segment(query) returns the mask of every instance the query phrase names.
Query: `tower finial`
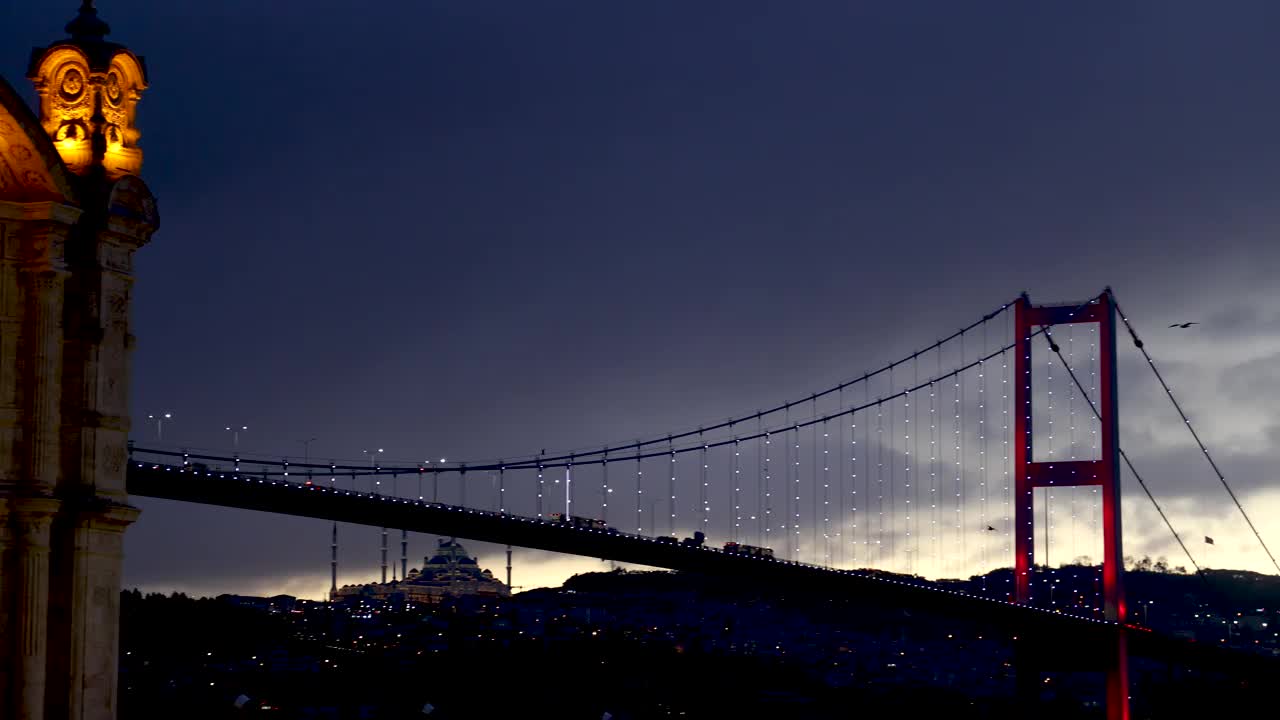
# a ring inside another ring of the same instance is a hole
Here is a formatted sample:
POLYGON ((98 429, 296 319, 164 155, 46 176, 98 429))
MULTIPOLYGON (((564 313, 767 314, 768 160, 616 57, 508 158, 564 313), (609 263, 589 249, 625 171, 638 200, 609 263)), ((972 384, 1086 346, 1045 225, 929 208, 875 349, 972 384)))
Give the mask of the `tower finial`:
POLYGON ((66 31, 74 40, 102 40, 110 31, 109 25, 104 21, 98 18, 94 0, 83 0, 77 16, 64 27, 66 31))

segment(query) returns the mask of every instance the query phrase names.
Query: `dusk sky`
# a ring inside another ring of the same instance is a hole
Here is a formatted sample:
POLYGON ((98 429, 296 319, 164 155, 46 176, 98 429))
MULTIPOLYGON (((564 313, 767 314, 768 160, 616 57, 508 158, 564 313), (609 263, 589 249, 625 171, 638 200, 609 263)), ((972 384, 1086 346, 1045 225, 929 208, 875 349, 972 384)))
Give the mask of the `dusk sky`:
MULTIPOLYGON (((232 451, 227 425, 247 425, 239 451, 300 458, 307 438, 312 458, 367 462, 362 449, 384 447, 387 461, 508 457, 653 437, 807 395, 926 345, 1026 290, 1041 302, 1084 299, 1111 285, 1272 548, 1280 547, 1280 285, 1280 146, 1279 5, 1268 0, 1109 2, 651 2, 396 0, 386 2, 105 0, 97 4, 116 41, 145 56, 152 85, 139 104, 145 179, 159 199, 163 227, 138 255, 134 315, 133 438, 154 445, 147 413, 172 412, 164 445, 232 451)), ((143 515, 127 534, 126 587, 320 597, 328 587, 328 522, 136 498, 143 515)), ((1122 442, 1199 557, 1216 538, 1208 565, 1274 571, 1131 345, 1122 341, 1122 442)), ((0 1, 0 74, 31 97, 24 75, 29 49, 60 38, 78 3, 0 1)), ((1136 485, 1126 484, 1125 551, 1186 564, 1136 485)), ((377 573, 377 528, 342 527, 341 581, 369 580, 377 573)), ((516 585, 550 584, 601 561, 518 551, 516 585)), ((470 543, 500 578, 501 547, 470 543)), ((410 558, 420 558, 435 539, 415 535, 410 558)))

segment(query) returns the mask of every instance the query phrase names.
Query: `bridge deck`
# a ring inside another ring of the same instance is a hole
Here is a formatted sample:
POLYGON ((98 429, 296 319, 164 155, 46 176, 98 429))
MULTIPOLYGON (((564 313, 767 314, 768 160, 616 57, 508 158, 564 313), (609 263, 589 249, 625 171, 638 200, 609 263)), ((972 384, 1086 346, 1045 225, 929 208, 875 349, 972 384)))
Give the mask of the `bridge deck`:
POLYGON ((881 605, 987 621, 1007 631, 1010 637, 1035 638, 1035 644, 1062 643, 1075 648, 1114 641, 1116 631, 1129 635, 1130 652, 1160 656, 1211 654, 1215 665, 1242 653, 1230 653, 1154 634, 1144 629, 1073 616, 874 575, 864 571, 834 569, 793 561, 747 557, 708 547, 697 548, 658 542, 651 537, 610 530, 587 529, 539 519, 292 481, 131 461, 127 481, 128 492, 133 495, 277 513, 441 535, 711 575, 746 577, 764 585, 856 598, 881 605))

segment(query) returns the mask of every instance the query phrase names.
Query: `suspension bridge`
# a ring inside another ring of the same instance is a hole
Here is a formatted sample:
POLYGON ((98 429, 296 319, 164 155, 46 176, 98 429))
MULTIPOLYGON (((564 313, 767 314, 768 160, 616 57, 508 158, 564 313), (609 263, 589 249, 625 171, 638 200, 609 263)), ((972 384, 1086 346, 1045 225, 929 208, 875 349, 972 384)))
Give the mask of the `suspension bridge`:
MULTIPOLYGON (((1127 654, 1195 655, 1203 650, 1129 624, 1124 592, 1120 495, 1122 466, 1129 472, 1197 572, 1200 568, 1118 440, 1116 333, 1121 326, 1159 378, 1157 367, 1109 289, 1087 302, 1034 306, 1025 294, 918 351, 840 384, 762 410, 625 443, 477 462, 352 464, 132 446, 128 474, 130 494, 326 519, 336 521, 383 527, 382 574, 387 577, 386 528, 440 534, 652 566, 800 585, 900 606, 983 617, 1037 643, 1085 644, 1095 649, 1098 669, 1106 670, 1108 717, 1128 717, 1127 654), (1094 593, 1052 593, 1060 565, 1098 557, 1094 593), (971 576, 1012 565, 1006 584, 976 596, 941 588, 932 579, 971 576)), ((1196 434, 1208 463, 1234 501, 1230 487, 1196 434)), ((1177 400, 1161 377, 1161 386, 1178 409, 1177 400)), ((336 590, 336 549, 331 581, 336 590)))
POLYGON ((827 389, 739 415, 619 443, 466 462, 322 463, 286 458, 128 445, 133 258, 160 227, 156 200, 142 179, 136 106, 148 86, 146 64, 127 47, 105 40, 111 29, 85 0, 63 38, 33 52, 28 72, 40 101, 38 114, 0 77, 0 275, 6 372, 0 374, 4 426, 0 436, 0 617, 0 715, 22 718, 114 718, 118 693, 119 605, 123 534, 138 515, 127 494, 333 520, 332 584, 336 585, 337 521, 383 528, 382 575, 387 567, 386 529, 427 532, 791 586, 957 616, 988 618, 1018 642, 1019 689, 1034 697, 1037 674, 1073 650, 1104 676, 1107 717, 1129 717, 1129 653, 1191 658, 1252 677, 1262 659, 1165 638, 1129 622, 1124 590, 1121 473, 1128 472, 1197 572, 1200 567, 1120 441, 1116 336, 1123 332, 1143 356, 1207 463, 1278 573, 1277 562, 1110 290, 1082 302, 1034 306, 1025 294, 915 352, 827 389), (1098 575, 1091 592, 1053 593, 1059 567, 1086 557, 1098 575), (1003 583, 966 595, 936 581, 979 574, 1010 567, 1003 583))

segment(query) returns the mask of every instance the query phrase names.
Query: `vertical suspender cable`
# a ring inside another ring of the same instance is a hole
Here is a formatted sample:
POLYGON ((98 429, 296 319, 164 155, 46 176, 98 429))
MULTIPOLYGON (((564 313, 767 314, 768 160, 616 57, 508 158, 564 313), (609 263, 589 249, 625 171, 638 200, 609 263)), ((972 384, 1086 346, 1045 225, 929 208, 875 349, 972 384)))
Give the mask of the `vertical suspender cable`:
MULTIPOLYGON (((871 480, 871 431, 869 422, 864 422, 863 443, 864 466, 863 479, 864 530, 863 535, 864 563, 867 567, 871 567, 871 521, 870 516, 871 480)), ((864 405, 869 405, 870 388, 868 383, 864 381, 864 405)), ((877 419, 879 416, 879 407, 877 406, 877 419)))
MULTIPOLYGON (((815 421, 811 426, 811 447, 813 458, 810 469, 810 475, 813 482, 810 484, 812 500, 812 542, 813 548, 812 553, 816 560, 819 550, 818 536, 819 532, 819 495, 817 490, 818 480, 818 425, 815 421)), ((815 420, 817 419, 816 394, 811 400, 811 417, 815 420)))
POLYGON ((709 481, 708 447, 700 432, 698 441, 702 447, 700 454, 701 467, 700 480, 700 495, 701 517, 700 528, 705 534, 709 532, 709 517, 710 513, 709 500, 710 494, 709 481))
MULTIPOLYGON (((765 443, 757 439, 756 446, 756 484, 755 488, 756 522, 756 540, 758 546, 767 547, 764 530, 765 524, 764 455, 765 443)), ((757 413, 757 427, 756 434, 759 436, 763 434, 763 427, 761 415, 757 413)))
MULTIPOLYGON (((1068 459, 1076 462, 1075 403, 1075 388, 1074 383, 1067 383, 1068 452, 1068 459)), ((1070 516, 1069 555, 1073 563, 1078 556, 1076 544, 1076 518, 1077 514, 1076 501, 1076 486, 1068 486, 1070 516)), ((1067 325, 1068 335, 1068 346, 1066 363, 1068 367, 1074 367, 1074 324, 1067 325)))
POLYGON ((792 525, 794 525, 795 546, 791 548, 791 560, 800 560, 800 424, 791 429, 791 441, 795 448, 795 514, 792 518, 792 525))
POLYGON ((987 436, 988 425, 987 420, 986 387, 987 383, 985 361, 989 349, 987 325, 984 321, 983 327, 981 360, 978 369, 978 390, 979 475, 979 495, 980 531, 983 539, 980 545, 981 551, 981 571, 984 595, 986 590, 986 579, 988 571, 987 558, 988 543, 987 492, 988 471, 987 436))
MULTIPOLYGON (((960 549, 963 539, 963 534, 961 524, 961 512, 962 492, 961 488, 963 468, 961 451, 962 443, 961 416, 961 375, 957 374, 954 378, 953 389, 953 416, 952 421, 954 448, 953 453, 953 461, 954 465, 953 480, 954 509, 952 523, 955 529, 955 549, 960 549)), ((953 572, 963 572, 963 552, 956 561, 953 572)), ((963 366, 963 350, 960 362, 963 366)))
POLYGON ((636 516, 637 532, 643 535, 644 529, 642 510, 643 506, 643 491, 641 446, 637 442, 636 447, 636 516))
MULTIPOLYGON (((1050 478, 1050 483, 1043 491, 1045 499, 1045 545, 1044 568, 1046 576, 1046 581, 1051 606, 1053 603, 1053 590, 1054 580, 1050 554, 1054 526, 1053 521, 1053 511, 1054 489, 1050 478)), ((1047 353, 1046 358, 1047 416, 1047 426, 1048 458, 1050 462, 1055 461, 1054 421, 1053 370, 1052 355, 1047 353)))
POLYGON ((608 520, 609 495, 611 492, 609 485, 609 465, 608 454, 607 450, 601 456, 602 487, 601 490, 601 519, 607 526, 608 520))
MULTIPOLYGON (((920 491, 919 418, 919 400, 915 399, 911 404, 910 422, 912 423, 908 434, 910 439, 910 455, 909 479, 912 490, 910 500, 912 507, 912 520, 911 533, 914 539, 912 553, 914 567, 912 571, 923 576, 924 570, 921 556, 920 519, 919 515, 921 511, 920 491)), ((913 387, 919 387, 919 355, 914 355, 912 359, 913 373, 913 387)))
POLYGON ((883 414, 883 401, 878 399, 876 405, 877 421, 876 436, 876 464, 877 486, 877 525, 876 562, 879 569, 885 569, 884 558, 884 492, 885 488, 884 479, 884 446, 883 435, 884 431, 883 414))
POLYGON ((669 480, 668 486, 669 492, 669 536, 676 536, 675 528, 677 508, 676 493, 676 453, 673 447, 671 439, 669 435, 668 440, 668 449, 670 453, 669 480))
POLYGON ((543 498, 545 487, 544 468, 542 462, 540 453, 537 468, 536 506, 537 516, 540 520, 544 517, 543 508, 543 498))
MULTIPOLYGON (((837 506, 835 511, 836 521, 835 533, 836 555, 836 562, 838 566, 844 568, 845 564, 844 530, 846 526, 845 504, 846 500, 845 494, 846 486, 845 466, 844 459, 845 455, 844 430, 843 423, 837 421, 838 436, 836 440, 837 454, 837 506)), ((844 408, 843 386, 839 392, 837 408, 842 412, 844 408)))
POLYGON ((857 415, 851 415, 850 422, 850 495, 849 500, 851 509, 850 515, 849 543, 851 551, 851 561, 856 568, 858 560, 858 509, 859 501, 857 488, 858 484, 857 457, 858 453, 857 442, 857 415))
POLYGON ((823 496, 822 510, 823 516, 823 564, 827 567, 832 566, 831 545, 830 488, 829 428, 829 421, 824 421, 822 425, 823 444, 822 448, 823 496))
MULTIPOLYGON (((897 515, 896 498, 896 472, 897 462, 895 456, 897 443, 896 418, 895 406, 893 402, 889 402, 889 419, 888 423, 889 439, 888 456, 889 466, 888 477, 889 505, 888 564, 897 568, 896 547, 897 515)), ((897 392, 892 368, 889 373, 889 387, 887 392, 891 395, 897 392)))
POLYGON ((764 503, 764 539, 762 543, 763 547, 771 547, 772 525, 771 460, 771 434, 766 430, 764 441, 764 503))
POLYGON ((733 445, 733 453, 731 475, 730 480, 733 491, 733 540, 738 543, 743 537, 741 526, 742 522, 741 503, 741 488, 740 477, 741 473, 740 460, 740 443, 735 437, 733 445))
MULTIPOLYGON (((939 399, 937 395, 937 382, 929 382, 930 450, 930 485, 929 492, 930 514, 930 540, 931 562, 935 574, 940 577, 943 573, 941 558, 941 548, 938 535, 939 502, 938 454, 941 437, 937 414, 939 399)), ((939 365, 941 365, 940 352, 939 348, 939 365)))
MULTIPOLYGON (((784 558, 793 559, 792 545, 793 541, 793 535, 790 524, 792 519, 791 504, 791 498, 793 494, 790 487, 792 469, 791 452, 791 443, 786 429, 781 434, 784 451, 780 493, 783 499, 782 503, 779 531, 783 533, 784 547, 784 558)), ((790 422, 790 405, 786 409, 786 424, 789 430, 790 422)))
MULTIPOLYGON (((1008 351, 1001 353, 1001 412, 1002 440, 1002 528, 1004 536, 1004 546, 1002 556, 1007 558, 1012 556, 1013 552, 1011 541, 1011 502, 1010 435, 1011 426, 1008 351)), ((1008 582, 1006 590, 1012 598, 1014 577, 1012 572, 1007 576, 1008 582)), ((1006 333, 1008 333, 1008 322, 1006 322, 1006 333)))

